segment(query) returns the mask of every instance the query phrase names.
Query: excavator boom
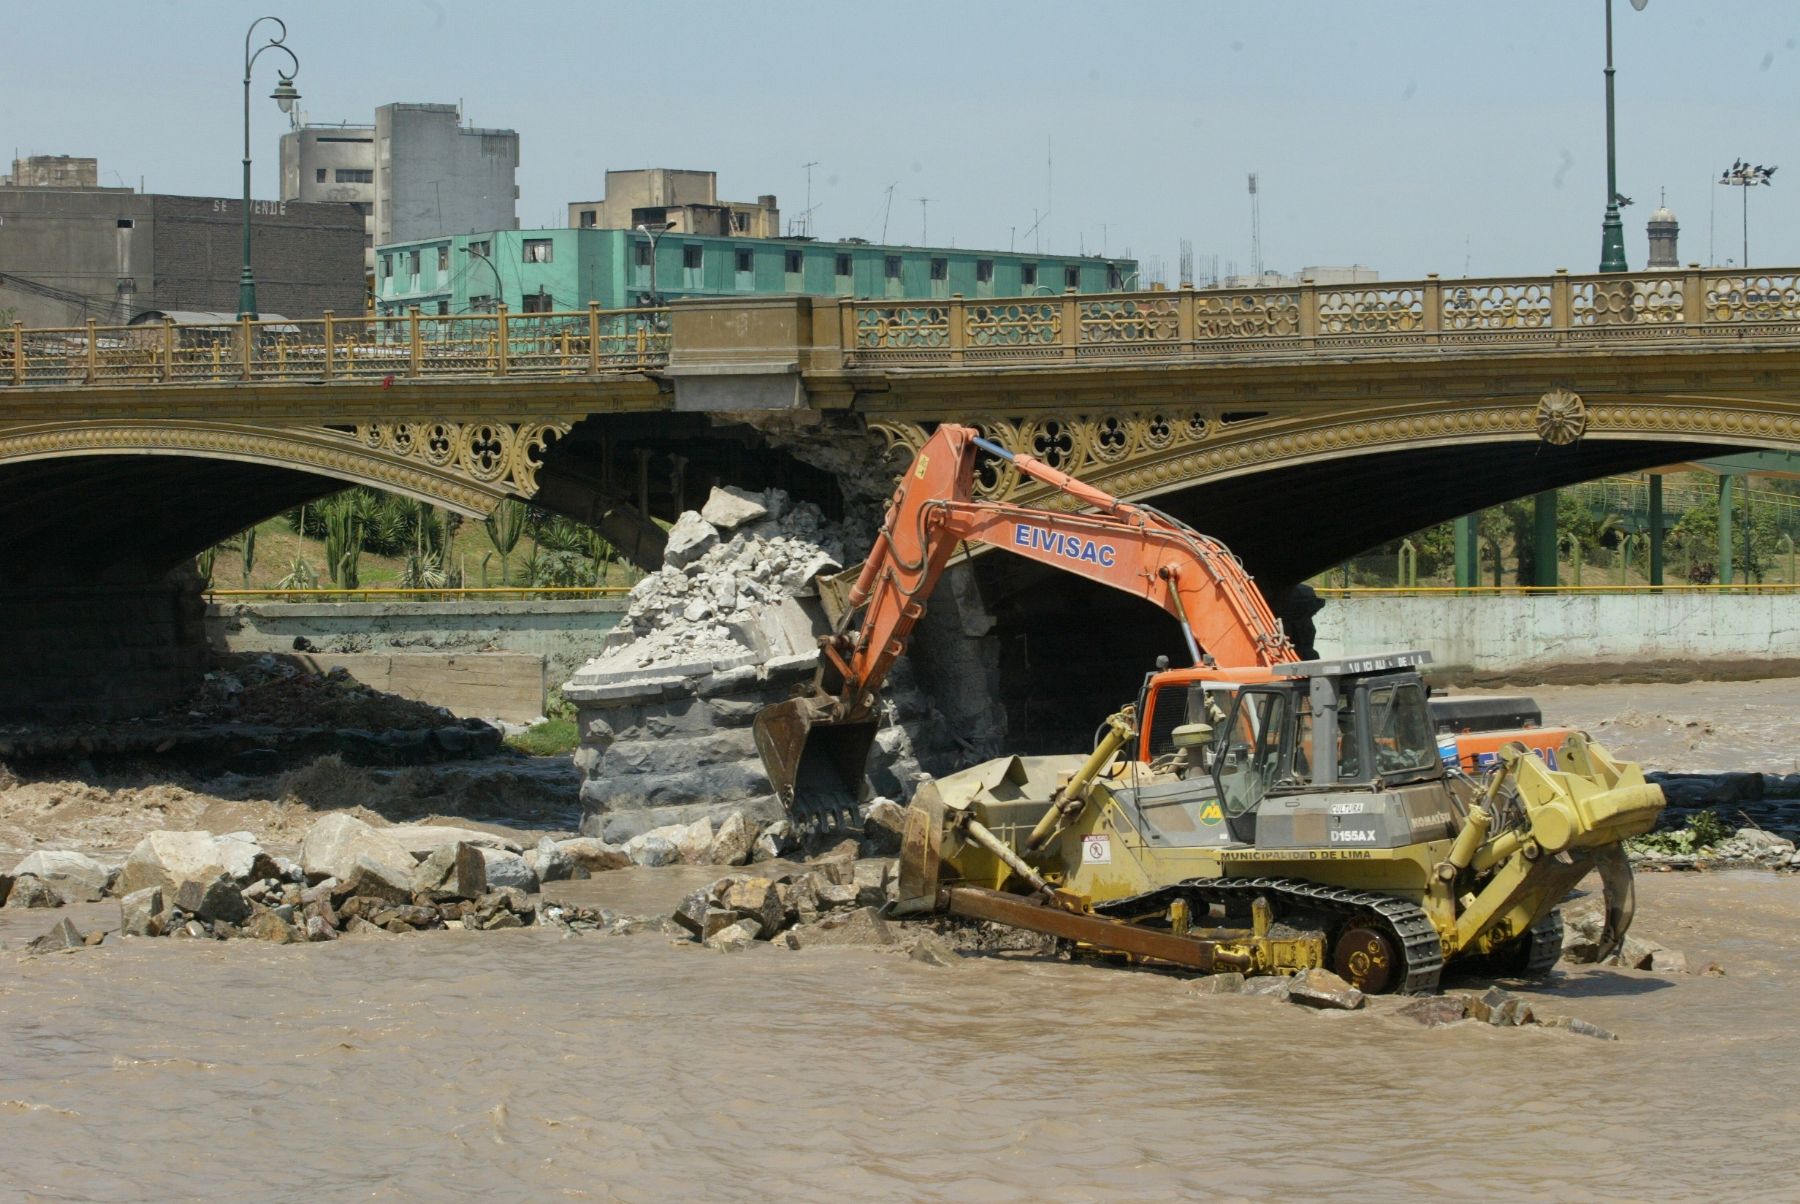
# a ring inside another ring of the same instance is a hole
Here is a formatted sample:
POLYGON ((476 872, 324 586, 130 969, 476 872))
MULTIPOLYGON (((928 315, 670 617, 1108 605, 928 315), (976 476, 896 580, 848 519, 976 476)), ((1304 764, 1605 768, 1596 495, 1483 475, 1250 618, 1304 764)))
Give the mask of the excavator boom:
POLYGON ((981 438, 974 428, 947 423, 936 430, 900 480, 881 530, 851 591, 837 630, 822 641, 822 666, 811 694, 767 709, 755 721, 756 742, 777 793, 800 822, 831 829, 848 820, 861 791, 862 771, 874 735, 878 692, 924 612, 925 605, 952 557, 966 543, 983 544, 1084 577, 1153 603, 1177 619, 1194 662, 1266 668, 1298 659, 1264 597, 1224 545, 1153 509, 1127 503, 1026 455, 1014 455, 981 438), (984 451, 1007 460, 1021 473, 1046 483, 1091 510, 1080 514, 974 499, 973 481, 978 455, 984 451))

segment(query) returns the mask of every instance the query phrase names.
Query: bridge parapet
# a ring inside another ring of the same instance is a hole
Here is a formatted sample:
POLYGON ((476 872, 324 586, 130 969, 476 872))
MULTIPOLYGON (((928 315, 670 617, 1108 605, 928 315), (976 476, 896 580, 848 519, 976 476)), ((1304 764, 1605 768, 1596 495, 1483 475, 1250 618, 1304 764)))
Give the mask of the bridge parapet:
POLYGON ((1800 337, 1800 268, 1753 272, 1692 269, 1679 272, 1452 280, 1341 285, 1302 284, 1267 288, 1157 291, 1020 298, 842 302, 839 335, 847 366, 931 366, 1186 361, 1364 354, 1387 357, 1410 350, 1439 353, 1460 348, 1574 348, 1753 335, 1760 341, 1800 337))

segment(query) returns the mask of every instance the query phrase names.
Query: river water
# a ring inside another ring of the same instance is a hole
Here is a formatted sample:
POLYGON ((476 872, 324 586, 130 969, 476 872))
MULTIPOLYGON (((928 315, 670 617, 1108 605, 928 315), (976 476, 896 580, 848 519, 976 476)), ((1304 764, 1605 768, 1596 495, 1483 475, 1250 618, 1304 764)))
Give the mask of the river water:
MULTIPOLYGON (((1621 1035, 1611 1043, 1549 1029, 1421 1028, 1384 1008, 1324 1015, 1265 998, 1198 996, 1177 976, 1034 958, 973 958, 939 969, 876 950, 758 948, 728 957, 654 936, 560 938, 544 932, 444 933, 305 946, 143 940, 47 957, 0 957, 0 1192, 26 1199, 445 1199, 525 1196, 641 1200, 1320 1198, 1791 1198, 1796 1189, 1789 1135, 1799 1126, 1800 1025, 1794 1004, 1800 949, 1791 921, 1800 881, 1749 874, 1645 876, 1639 930, 1727 968, 1725 978, 1577 969, 1532 995, 1621 1035)), ((657 906, 679 895, 696 871, 630 871, 577 886, 586 899, 657 906)), ((10 911, 0 938, 11 942, 49 917, 10 911)))
MULTIPOLYGON (((1744 873, 1641 875, 1638 932, 1726 969, 1723 978, 1572 967, 1529 993, 1544 1011, 1569 1013, 1619 1033, 1610 1043, 1551 1029, 1423 1028, 1395 1015, 1391 999, 1363 1012, 1319 1014, 1267 998, 1197 995, 1184 977, 1021 956, 971 957, 941 969, 872 949, 755 949, 727 957, 656 934, 560 938, 550 932, 433 933, 305 946, 138 940, 51 956, 24 956, 19 945, 66 914, 83 928, 117 922, 114 904, 0 915, 0 1197, 44 1200, 585 1198, 627 1200, 1122 1200, 1218 1197, 1308 1199, 1791 1199, 1800 1195, 1790 1134, 1800 1130, 1800 877, 1744 873)), ((1646 694, 1643 687, 1542 691, 1547 718, 1573 720, 1623 751, 1676 768, 1786 768, 1795 731, 1789 683, 1741 683, 1646 694), (1679 732, 1695 747, 1656 757, 1679 732)), ((625 870, 555 887, 570 900, 659 914, 712 869, 625 870)))

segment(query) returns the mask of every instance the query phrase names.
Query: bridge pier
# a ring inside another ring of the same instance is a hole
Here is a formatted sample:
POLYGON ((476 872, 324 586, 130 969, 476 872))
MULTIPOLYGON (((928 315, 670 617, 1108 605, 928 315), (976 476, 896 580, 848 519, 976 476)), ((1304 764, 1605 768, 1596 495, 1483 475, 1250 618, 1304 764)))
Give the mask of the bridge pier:
POLYGON ((198 688, 209 663, 202 581, 189 565, 160 578, 0 589, 0 628, 8 635, 6 689, 0 692, 0 718, 41 722, 108 720, 153 714, 179 705, 198 688))
POLYGON ((1664 553, 1663 482, 1661 473, 1652 473, 1648 479, 1648 516, 1649 538, 1650 582, 1652 586, 1662 586, 1664 582, 1664 553))
POLYGON ((1559 584, 1557 512, 1558 490, 1550 489, 1538 493, 1534 496, 1533 569, 1533 585, 1541 587, 1555 587, 1559 584))

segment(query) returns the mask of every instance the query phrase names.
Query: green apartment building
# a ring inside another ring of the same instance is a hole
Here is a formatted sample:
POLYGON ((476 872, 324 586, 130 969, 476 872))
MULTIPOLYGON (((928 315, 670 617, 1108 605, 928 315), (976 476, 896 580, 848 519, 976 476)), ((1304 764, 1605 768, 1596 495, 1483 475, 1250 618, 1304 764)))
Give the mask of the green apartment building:
POLYGON ((576 311, 595 301, 603 309, 631 308, 684 297, 795 293, 875 299, 983 298, 1114 291, 1139 287, 1137 262, 1127 259, 880 245, 862 242, 659 234, 655 239, 632 229, 569 228, 496 231, 376 247, 376 305, 378 314, 481 312, 503 304, 512 312, 576 311))

